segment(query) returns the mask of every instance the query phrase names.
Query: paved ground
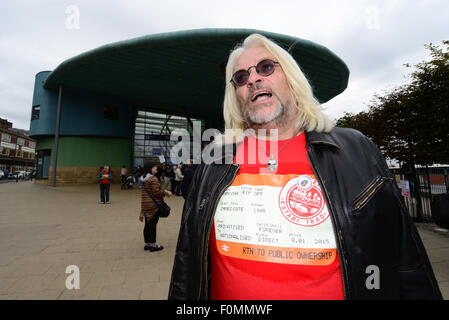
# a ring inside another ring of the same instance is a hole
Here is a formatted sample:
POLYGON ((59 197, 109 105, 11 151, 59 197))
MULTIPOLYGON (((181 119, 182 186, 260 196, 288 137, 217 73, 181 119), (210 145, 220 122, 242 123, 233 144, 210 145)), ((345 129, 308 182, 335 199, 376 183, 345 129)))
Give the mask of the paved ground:
MULTIPOLYGON (((167 201, 172 208, 172 213, 169 218, 160 220, 158 227, 158 242, 166 247, 163 251, 151 253, 143 250, 143 226, 138 219, 140 200, 139 190, 120 190, 119 185, 113 185, 111 192, 111 204, 105 205, 99 203, 98 185, 54 188, 23 181, 18 183, 12 182, 0 184, 0 300, 9 299, 166 299, 181 216, 183 202, 182 197, 170 197, 167 201), (70 265, 77 265, 80 270, 80 290, 66 290, 66 268, 70 265)), ((436 232, 434 224, 419 224, 418 228, 424 242, 445 299, 449 299, 449 232, 436 232)))

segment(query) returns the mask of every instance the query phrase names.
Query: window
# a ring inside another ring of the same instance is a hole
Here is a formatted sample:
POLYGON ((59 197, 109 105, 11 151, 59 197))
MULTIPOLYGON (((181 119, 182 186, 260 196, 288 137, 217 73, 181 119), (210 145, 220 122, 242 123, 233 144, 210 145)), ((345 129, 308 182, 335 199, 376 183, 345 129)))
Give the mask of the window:
POLYGON ((23 158, 23 151, 22 150, 18 150, 18 148, 16 151, 16 155, 15 156, 19 158, 19 157, 22 158, 23 158))
POLYGON ((40 111, 40 105, 37 105, 32 107, 32 113, 31 120, 35 120, 39 119, 40 111))
POLYGON ((9 142, 10 144, 11 140, 11 135, 4 133, 2 133, 2 141, 7 142, 9 142))
POLYGON ((10 153, 10 149, 2 147, 0 147, 0 154, 5 156, 9 156, 10 153))
POLYGON ((17 138, 17 144, 23 146, 24 146, 25 142, 26 141, 22 138, 17 138))
POLYGON ((32 141, 29 141, 28 145, 29 143, 29 148, 34 149, 36 148, 36 143, 32 141))
POLYGON ((118 110, 116 107, 104 106, 104 119, 115 120, 119 119, 118 118, 118 110))

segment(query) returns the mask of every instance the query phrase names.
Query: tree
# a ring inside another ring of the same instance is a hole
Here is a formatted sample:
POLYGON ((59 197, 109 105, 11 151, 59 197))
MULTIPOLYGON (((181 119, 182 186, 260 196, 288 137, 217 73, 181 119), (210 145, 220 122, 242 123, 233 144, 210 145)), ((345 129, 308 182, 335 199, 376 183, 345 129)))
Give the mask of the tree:
POLYGON ((362 132, 373 140, 380 148, 384 156, 413 164, 449 163, 449 45, 449 41, 442 41, 444 50, 431 44, 425 46, 430 50, 431 60, 421 62, 413 66, 406 64, 407 68, 413 68, 409 82, 381 95, 376 94, 370 102, 369 109, 356 114, 347 113, 337 121, 336 126, 354 128, 362 132))
MULTIPOLYGON (((419 163, 426 164, 432 163, 427 155, 431 155, 431 161, 438 163, 448 163, 449 157, 449 74, 449 41, 443 41, 446 51, 432 44, 426 45, 430 52, 432 59, 427 62, 423 61, 413 67, 417 69, 411 74, 412 79, 410 96, 420 112, 418 116, 422 117, 424 115, 427 121, 425 126, 421 128, 420 141, 420 149, 417 155, 419 159, 419 163)), ((407 67, 412 67, 408 64, 407 67)))

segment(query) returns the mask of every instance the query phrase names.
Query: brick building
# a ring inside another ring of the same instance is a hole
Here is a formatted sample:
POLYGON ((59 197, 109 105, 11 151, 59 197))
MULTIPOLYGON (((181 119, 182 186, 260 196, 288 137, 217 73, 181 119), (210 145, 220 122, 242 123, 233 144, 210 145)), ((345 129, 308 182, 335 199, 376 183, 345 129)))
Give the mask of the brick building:
POLYGON ((34 170, 36 163, 36 140, 31 138, 19 130, 12 128, 12 123, 4 119, 0 119, 0 169, 3 170, 7 169, 12 172, 23 170, 26 171, 34 170))

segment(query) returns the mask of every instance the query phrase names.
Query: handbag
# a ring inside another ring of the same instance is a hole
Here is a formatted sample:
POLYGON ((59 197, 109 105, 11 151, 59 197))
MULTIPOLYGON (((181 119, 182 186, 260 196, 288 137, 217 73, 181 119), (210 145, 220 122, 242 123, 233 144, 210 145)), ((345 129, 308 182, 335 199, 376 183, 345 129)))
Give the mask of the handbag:
POLYGON ((162 199, 162 201, 159 205, 149 191, 147 192, 156 204, 158 208, 158 210, 157 212, 160 218, 161 217, 165 218, 168 217, 170 214, 171 209, 162 199))

